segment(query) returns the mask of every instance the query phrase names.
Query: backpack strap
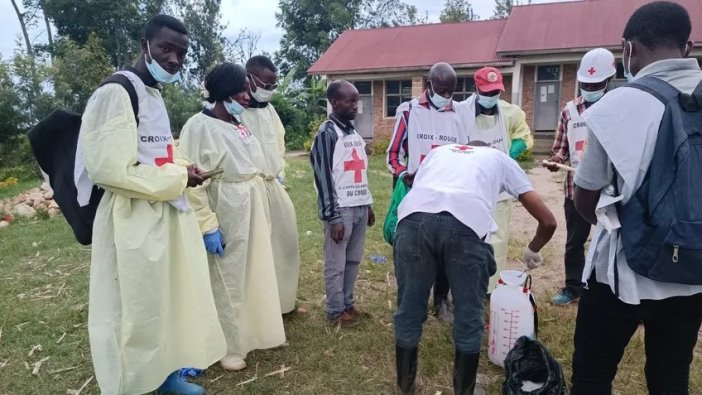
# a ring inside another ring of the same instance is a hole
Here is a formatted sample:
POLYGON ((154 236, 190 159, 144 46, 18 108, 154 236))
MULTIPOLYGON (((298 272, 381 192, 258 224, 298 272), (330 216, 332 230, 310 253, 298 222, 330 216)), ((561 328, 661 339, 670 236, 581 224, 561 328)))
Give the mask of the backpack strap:
POLYGON ((99 85, 99 87, 112 83, 116 83, 122 86, 127 92, 129 96, 131 104, 134 114, 137 125, 139 125, 139 105, 138 96, 134 87, 132 83, 129 78, 122 74, 114 73, 103 80, 99 85))
POLYGON ((655 97, 665 105, 682 95, 680 91, 668 83, 658 78, 651 76, 646 76, 626 85, 628 87, 639 89, 652 95, 655 97))

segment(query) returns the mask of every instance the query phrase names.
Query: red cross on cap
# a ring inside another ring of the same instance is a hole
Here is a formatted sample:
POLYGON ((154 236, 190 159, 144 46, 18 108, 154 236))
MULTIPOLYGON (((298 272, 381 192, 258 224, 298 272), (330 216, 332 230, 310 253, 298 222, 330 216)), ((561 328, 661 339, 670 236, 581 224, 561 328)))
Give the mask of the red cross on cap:
POLYGON ((590 67, 587 71, 590 75, 594 75, 596 73, 596 69, 594 67, 590 67))
POLYGON ((466 145, 458 145, 457 148, 458 149, 461 151, 464 151, 472 149, 472 148, 466 145))

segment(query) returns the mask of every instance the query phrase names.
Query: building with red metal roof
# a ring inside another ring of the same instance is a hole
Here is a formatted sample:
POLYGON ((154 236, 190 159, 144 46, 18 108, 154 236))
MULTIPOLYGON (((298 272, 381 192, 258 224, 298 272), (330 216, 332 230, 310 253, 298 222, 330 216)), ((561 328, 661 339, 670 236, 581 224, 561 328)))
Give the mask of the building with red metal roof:
MULTIPOLYGON (((509 18, 504 19, 444 24, 434 24, 345 31, 307 71, 311 74, 322 75, 329 79, 346 79, 355 83, 362 95, 357 124, 360 132, 367 139, 391 135, 396 106, 424 91, 426 73, 433 63, 447 62, 453 65, 459 77, 455 98, 462 101, 474 91, 472 76, 478 68, 489 65, 499 68, 503 74, 506 91, 501 98, 520 105, 524 110, 542 151, 549 149, 561 109, 566 102, 573 99, 577 92, 576 72, 579 60, 591 48, 602 47, 610 49, 619 57, 621 53, 621 36, 627 20, 634 11, 650 0, 581 0, 566 2, 515 6, 509 18)), ((692 41, 702 41, 702 13, 702 0, 674 0, 688 9, 693 23, 692 41)), ((617 75, 611 85, 615 87, 625 83, 620 60, 617 75)), ((696 45, 692 55, 702 59, 702 46, 696 45)))

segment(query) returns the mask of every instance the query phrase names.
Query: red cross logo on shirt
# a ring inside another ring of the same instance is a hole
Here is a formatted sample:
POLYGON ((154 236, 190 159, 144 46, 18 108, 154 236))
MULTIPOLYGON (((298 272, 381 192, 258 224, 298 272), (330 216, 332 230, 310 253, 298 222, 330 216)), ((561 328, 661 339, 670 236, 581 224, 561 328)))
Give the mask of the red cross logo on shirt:
POLYGON ((354 171, 354 183, 361 183, 363 178, 362 175, 362 171, 366 169, 365 161, 361 159, 358 155, 356 148, 353 148, 352 155, 352 160, 344 161, 344 171, 354 171))
POLYGON ((587 140, 580 140, 575 142, 575 150, 578 151, 584 151, 587 145, 587 140))
MULTIPOLYGON (((421 155, 420 158, 420 163, 423 162, 423 161, 427 155, 421 155)), ((432 145, 430 150, 436 148, 440 146, 441 145, 434 144, 432 145)))
POLYGON ((591 76, 595 74, 596 73, 596 69, 594 67, 590 67, 587 71, 591 76))
POLYGON ((167 163, 172 163, 174 162, 173 157, 174 157, 173 152, 173 146, 172 144, 168 144, 166 148, 167 153, 167 157, 158 157, 154 159, 156 166, 161 166, 167 163))

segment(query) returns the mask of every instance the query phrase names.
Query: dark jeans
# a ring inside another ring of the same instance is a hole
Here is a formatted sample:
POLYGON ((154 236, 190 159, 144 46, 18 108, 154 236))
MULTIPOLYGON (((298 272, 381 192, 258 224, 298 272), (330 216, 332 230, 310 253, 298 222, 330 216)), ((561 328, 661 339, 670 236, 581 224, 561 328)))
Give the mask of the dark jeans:
POLYGON ((565 287, 573 292, 578 296, 582 293, 583 285, 581 281, 585 263, 585 251, 584 246, 590 233, 591 225, 576 210, 573 200, 565 198, 564 206, 567 235, 564 260, 565 268, 565 287))
POLYGON ((439 214, 415 213, 401 220, 397 227, 394 249, 394 257, 398 289, 398 308, 394 316, 396 343, 403 348, 412 349, 418 346, 422 331, 422 325, 426 317, 429 294, 439 267, 444 267, 453 294, 454 314, 453 334, 454 344, 458 350, 465 353, 479 353, 484 329, 483 315, 484 304, 489 278, 496 270, 496 266, 492 246, 484 242, 468 227, 463 224, 450 214, 444 212, 439 214))
POLYGON ((693 359, 693 350, 697 341, 699 328, 702 321, 702 294, 684 297, 676 297, 660 300, 646 300, 638 305, 629 305, 619 300, 608 285, 597 283, 593 275, 581 298, 578 309, 574 339, 575 348, 573 358, 572 395, 585 394, 590 395, 611 394, 611 385, 627 344, 641 322, 643 322, 645 331, 645 373, 649 393, 654 395, 663 394, 669 395, 688 394, 689 367, 693 359))

